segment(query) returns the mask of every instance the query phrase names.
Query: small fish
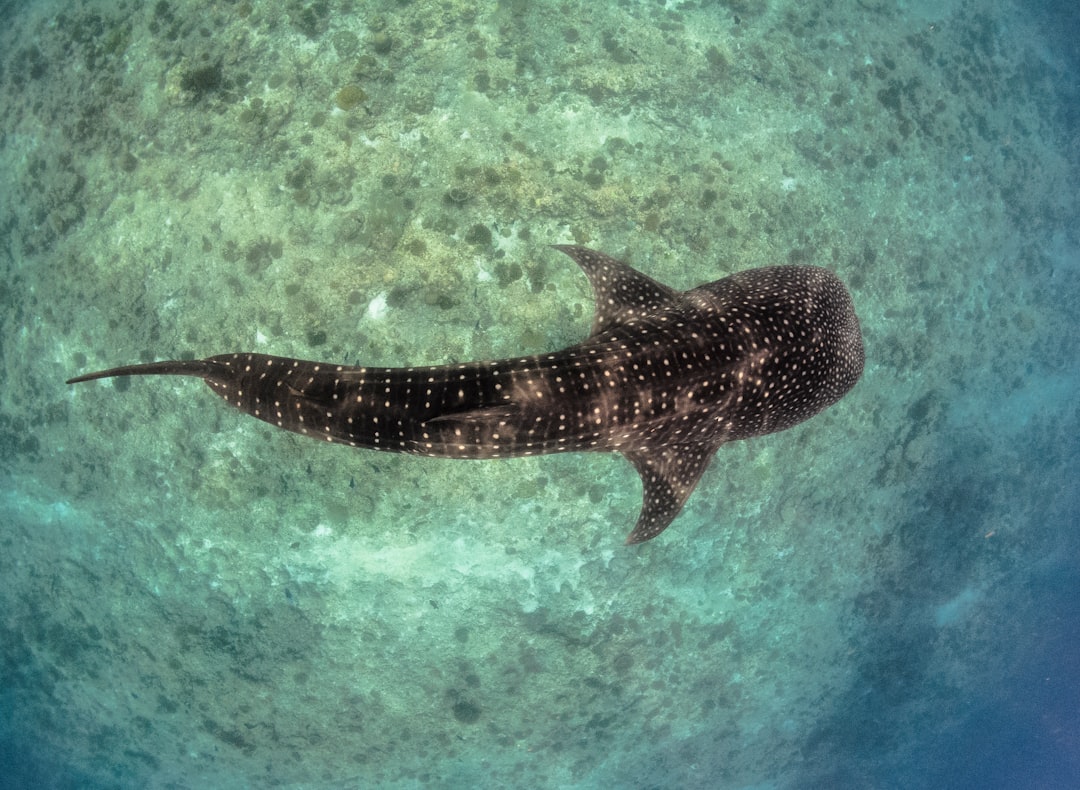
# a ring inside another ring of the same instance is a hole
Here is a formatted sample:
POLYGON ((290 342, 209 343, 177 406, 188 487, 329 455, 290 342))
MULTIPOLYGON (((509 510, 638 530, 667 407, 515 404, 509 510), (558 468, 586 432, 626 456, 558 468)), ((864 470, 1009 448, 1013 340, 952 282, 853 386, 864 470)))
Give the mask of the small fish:
POLYGON ((553 353, 455 365, 407 368, 352 367, 251 353, 233 353, 189 361, 168 361, 120 367, 76 376, 69 383, 126 375, 184 375, 200 377, 229 405, 278 427, 328 442, 376 450, 451 458, 489 459, 584 451, 620 452, 635 466, 643 483, 643 506, 628 545, 654 538, 676 518, 720 445, 788 429, 835 403, 853 387, 863 371, 864 353, 859 324, 848 290, 832 272, 813 266, 780 266, 746 270, 684 292, 667 287, 608 255, 578 246, 556 246, 577 262, 590 280, 596 305, 591 334, 581 343, 553 353))

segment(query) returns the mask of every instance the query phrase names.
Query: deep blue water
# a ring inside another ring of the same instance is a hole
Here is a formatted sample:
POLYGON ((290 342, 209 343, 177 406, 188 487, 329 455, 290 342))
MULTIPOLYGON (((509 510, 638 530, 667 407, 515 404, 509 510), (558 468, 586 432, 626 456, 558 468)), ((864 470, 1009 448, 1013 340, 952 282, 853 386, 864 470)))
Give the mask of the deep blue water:
POLYGON ((1080 786, 1080 334, 1080 240, 1075 182, 1080 171, 1080 13, 1063 3, 659 3, 197 2, 8 4, 0 51, 0 787, 25 788, 201 787, 1070 788, 1080 786), (621 456, 594 454, 466 463, 346 450, 277 431, 228 409, 194 380, 143 379, 67 387, 67 377, 114 365, 243 351, 373 366, 445 364, 562 349, 587 335, 594 305, 583 275, 547 244, 593 246, 680 290, 743 269, 785 262, 827 266, 849 285, 861 321, 868 362, 862 380, 838 405, 790 431, 722 447, 678 520, 649 544, 622 545, 641 505, 640 482, 621 456))

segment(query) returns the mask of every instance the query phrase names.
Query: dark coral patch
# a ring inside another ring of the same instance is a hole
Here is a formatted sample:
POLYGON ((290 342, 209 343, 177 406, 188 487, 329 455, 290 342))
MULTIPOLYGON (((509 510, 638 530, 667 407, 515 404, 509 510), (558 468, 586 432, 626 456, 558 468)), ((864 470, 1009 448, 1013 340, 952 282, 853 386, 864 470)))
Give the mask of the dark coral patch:
POLYGON ((471 702, 464 700, 458 700, 452 707, 453 714, 456 720, 464 724, 471 724, 475 723, 479 720, 481 712, 479 706, 471 702))

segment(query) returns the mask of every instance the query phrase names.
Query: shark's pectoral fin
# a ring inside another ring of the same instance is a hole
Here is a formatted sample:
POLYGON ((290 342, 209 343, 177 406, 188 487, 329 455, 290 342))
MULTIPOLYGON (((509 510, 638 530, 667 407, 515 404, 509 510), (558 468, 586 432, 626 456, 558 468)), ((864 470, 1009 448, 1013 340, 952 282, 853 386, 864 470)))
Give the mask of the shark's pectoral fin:
POLYGON ((681 444, 623 452, 637 470, 643 483, 643 505, 638 521, 626 540, 627 545, 650 540, 666 528, 679 513, 718 449, 719 444, 681 444))
POLYGON ((595 305, 594 319, 590 336, 637 316, 653 313, 671 305, 681 303, 682 297, 679 292, 641 273, 627 264, 600 252, 579 246, 567 245, 554 245, 556 249, 571 257, 581 268, 588 278, 593 290, 595 305))

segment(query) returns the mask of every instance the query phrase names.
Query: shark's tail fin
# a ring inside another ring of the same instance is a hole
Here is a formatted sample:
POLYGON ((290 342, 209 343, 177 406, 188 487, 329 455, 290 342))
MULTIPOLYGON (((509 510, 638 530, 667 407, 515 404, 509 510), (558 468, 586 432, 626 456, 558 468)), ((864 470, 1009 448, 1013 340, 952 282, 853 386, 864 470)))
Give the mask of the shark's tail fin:
POLYGON ((143 364, 123 366, 80 375, 67 380, 66 384, 71 384, 94 380, 120 376, 143 375, 179 375, 199 377, 205 379, 221 376, 226 367, 220 363, 213 360, 176 360, 143 364))

